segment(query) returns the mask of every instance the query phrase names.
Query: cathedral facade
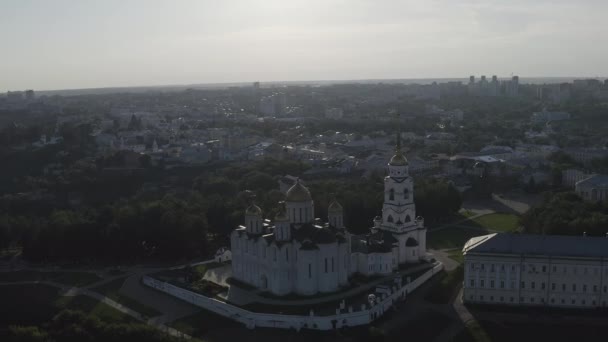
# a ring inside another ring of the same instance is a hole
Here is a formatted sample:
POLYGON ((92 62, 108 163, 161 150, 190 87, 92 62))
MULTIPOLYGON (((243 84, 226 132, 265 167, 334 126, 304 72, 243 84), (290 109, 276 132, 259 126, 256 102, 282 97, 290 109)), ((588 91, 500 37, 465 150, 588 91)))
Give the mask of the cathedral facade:
POLYGON ((253 203, 246 209, 245 224, 235 229, 231 235, 232 275, 235 279, 276 295, 296 294, 309 295, 338 291, 342 287, 348 286, 350 276, 359 273, 367 276, 389 274, 398 269, 400 265, 419 262, 426 255, 426 230, 423 219, 415 216, 415 206, 413 200, 413 182, 408 171, 408 163, 401 150, 399 137, 395 154, 388 163, 388 174, 384 180, 384 202, 381 215, 375 218, 368 234, 352 235, 344 225, 342 206, 335 200, 329 204, 327 222, 323 223, 314 217, 314 203, 310 191, 298 181, 287 191, 285 201, 280 203, 277 215, 271 220, 264 220, 262 210, 253 203))

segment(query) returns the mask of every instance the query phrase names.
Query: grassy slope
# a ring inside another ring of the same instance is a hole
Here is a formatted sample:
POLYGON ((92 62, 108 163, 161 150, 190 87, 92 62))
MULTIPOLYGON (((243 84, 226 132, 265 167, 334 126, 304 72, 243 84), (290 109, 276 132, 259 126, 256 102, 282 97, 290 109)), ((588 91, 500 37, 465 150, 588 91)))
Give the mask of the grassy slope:
POLYGON ((121 277, 99 286, 92 290, 102 294, 118 302, 131 309, 136 311, 149 317, 153 317, 161 314, 161 313, 152 308, 145 305, 119 292, 122 286, 125 281, 126 277, 121 277))
POLYGON ((129 322, 134 320, 130 317, 107 305, 85 296, 66 297, 60 296, 58 289, 47 285, 39 284, 33 284, 31 285, 4 285, 0 287, 0 303, 2 303, 2 310, 0 310, 0 327, 5 327, 12 324, 27 325, 37 325, 47 321, 52 318, 55 314, 64 309, 80 310, 86 313, 98 316, 101 319, 110 322, 129 322))
POLYGON ((36 281, 52 281, 63 284, 80 287, 88 285, 100 280, 102 279, 95 274, 88 272, 65 272, 57 271, 49 272, 27 271, 17 271, 13 272, 0 272, 0 282, 36 281))

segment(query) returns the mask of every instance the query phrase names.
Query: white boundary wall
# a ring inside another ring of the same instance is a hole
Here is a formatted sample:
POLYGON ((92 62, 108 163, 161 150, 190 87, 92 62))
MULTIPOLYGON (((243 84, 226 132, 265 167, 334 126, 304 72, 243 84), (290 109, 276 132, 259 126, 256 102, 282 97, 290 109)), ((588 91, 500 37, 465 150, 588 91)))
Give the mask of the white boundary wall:
POLYGON ((309 316, 274 314, 252 312, 238 307, 176 286, 147 276, 142 277, 143 283, 148 286, 230 319, 245 324, 247 328, 263 327, 301 330, 302 327, 317 330, 329 330, 346 326, 354 326, 365 325, 380 317, 397 301, 404 300, 406 296, 434 275, 443 269, 443 264, 440 263, 419 277, 399 289, 388 290, 391 294, 384 294, 377 304, 371 307, 367 306, 360 311, 340 310, 336 315, 324 316, 317 316, 313 314, 309 316))

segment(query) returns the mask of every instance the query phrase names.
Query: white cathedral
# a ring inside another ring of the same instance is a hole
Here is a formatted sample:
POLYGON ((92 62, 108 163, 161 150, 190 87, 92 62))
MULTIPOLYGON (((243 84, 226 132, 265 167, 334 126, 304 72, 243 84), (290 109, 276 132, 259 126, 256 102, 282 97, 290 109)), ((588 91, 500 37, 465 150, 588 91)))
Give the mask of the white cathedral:
POLYGON ((369 234, 355 235, 348 232, 343 223, 343 207, 336 201, 331 201, 328 210, 328 223, 322 224, 314 215, 314 202, 308 189, 298 181, 287 191, 285 201, 280 203, 280 208, 273 221, 263 220, 262 210, 254 204, 248 207, 245 214, 245 225, 235 229, 231 235, 232 265, 232 275, 235 279, 276 295, 296 294, 305 295, 337 291, 349 284, 349 277, 357 273, 368 276, 389 274, 403 264, 419 262, 426 255, 426 230, 423 219, 415 216, 415 206, 413 200, 413 182, 408 172, 408 162, 401 150, 401 144, 398 136, 396 152, 388 164, 388 175, 384 180, 384 202, 381 217, 374 218, 369 234))

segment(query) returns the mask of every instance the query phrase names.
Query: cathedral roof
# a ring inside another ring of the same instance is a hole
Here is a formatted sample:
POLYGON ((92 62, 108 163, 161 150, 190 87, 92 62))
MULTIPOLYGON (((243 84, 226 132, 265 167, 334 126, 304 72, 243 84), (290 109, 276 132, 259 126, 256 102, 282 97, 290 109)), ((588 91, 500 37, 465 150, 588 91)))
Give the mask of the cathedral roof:
POLYGON ((342 206, 338 201, 334 199, 329 205, 328 210, 328 212, 341 212, 343 211, 343 207, 342 206))
POLYGON ((352 251, 361 253, 365 254, 376 253, 389 253, 398 241, 390 232, 380 230, 375 233, 365 235, 361 235, 353 239, 352 251))
POLYGON ((246 214, 249 215, 262 215, 262 211, 260 207, 254 204, 251 204, 246 210, 246 214))
POLYGON ((312 224, 305 224, 297 228, 293 228, 292 232, 292 236, 298 241, 302 242, 303 241, 309 240, 315 243, 322 244, 334 243, 338 240, 335 231, 328 227, 322 227, 316 226, 312 224))
POLYGON ((312 198, 309 190, 299 182, 299 178, 294 185, 287 191, 286 196, 286 201, 293 202, 303 202, 312 200, 312 198))

